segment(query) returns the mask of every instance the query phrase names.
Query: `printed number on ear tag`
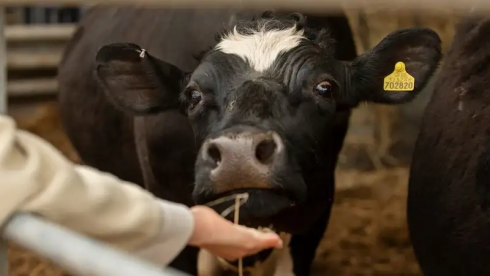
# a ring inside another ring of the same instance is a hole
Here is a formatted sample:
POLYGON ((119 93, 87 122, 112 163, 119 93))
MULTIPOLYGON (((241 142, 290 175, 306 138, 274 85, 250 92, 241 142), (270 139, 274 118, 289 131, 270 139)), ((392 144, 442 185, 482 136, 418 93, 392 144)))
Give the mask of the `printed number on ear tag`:
POLYGON ((395 91, 399 92, 412 91, 414 90, 414 83, 415 79, 411 75, 406 72, 405 68, 405 64, 402 62, 397 62, 395 65, 395 69, 392 73, 384 78, 384 87, 383 85, 385 91, 395 91))

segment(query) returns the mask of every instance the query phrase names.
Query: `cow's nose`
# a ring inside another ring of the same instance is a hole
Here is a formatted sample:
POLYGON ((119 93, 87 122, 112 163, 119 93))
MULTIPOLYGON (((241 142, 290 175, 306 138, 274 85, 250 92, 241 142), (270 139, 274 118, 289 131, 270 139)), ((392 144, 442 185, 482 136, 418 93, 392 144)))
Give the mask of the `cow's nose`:
POLYGON ((276 166, 280 166, 283 161, 284 149, 283 141, 276 132, 267 132, 225 135, 207 141, 203 146, 201 156, 211 167, 209 178, 214 184, 215 193, 225 192, 230 190, 248 188, 270 188, 270 176, 272 171, 276 166))
POLYGON ((248 162, 252 165, 260 166, 260 170, 265 169, 271 165, 277 155, 282 149, 282 142, 278 135, 272 132, 268 133, 262 133, 246 135, 241 135, 234 137, 230 137, 224 136, 210 140, 207 145, 204 158, 207 158, 219 167, 224 163, 237 161, 240 162, 248 162))

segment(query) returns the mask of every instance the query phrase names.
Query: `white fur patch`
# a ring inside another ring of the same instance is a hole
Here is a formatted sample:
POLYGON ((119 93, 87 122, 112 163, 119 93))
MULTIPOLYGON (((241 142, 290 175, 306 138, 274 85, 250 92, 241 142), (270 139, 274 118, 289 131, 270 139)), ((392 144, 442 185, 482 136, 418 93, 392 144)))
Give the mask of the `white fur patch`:
POLYGON ((215 48, 226 54, 234 54, 249 62, 253 69, 259 72, 265 71, 267 69, 271 66, 280 54, 286 52, 299 45, 300 41, 306 37, 303 36, 304 30, 296 30, 296 25, 291 28, 282 30, 270 30, 266 31, 263 27, 262 30, 249 35, 244 35, 237 32, 236 28, 220 41, 215 48))

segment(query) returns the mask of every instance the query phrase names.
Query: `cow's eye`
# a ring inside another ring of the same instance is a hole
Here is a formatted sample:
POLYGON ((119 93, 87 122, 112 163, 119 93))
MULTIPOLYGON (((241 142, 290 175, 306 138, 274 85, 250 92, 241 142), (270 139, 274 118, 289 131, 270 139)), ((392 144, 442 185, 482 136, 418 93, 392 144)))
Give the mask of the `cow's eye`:
POLYGON ((315 90, 320 96, 325 97, 330 97, 333 89, 332 85, 327 81, 321 81, 315 88, 315 90))
POLYGON ((191 90, 188 94, 189 104, 190 102, 190 106, 191 110, 193 108, 200 103, 203 97, 203 93, 197 90, 191 90))

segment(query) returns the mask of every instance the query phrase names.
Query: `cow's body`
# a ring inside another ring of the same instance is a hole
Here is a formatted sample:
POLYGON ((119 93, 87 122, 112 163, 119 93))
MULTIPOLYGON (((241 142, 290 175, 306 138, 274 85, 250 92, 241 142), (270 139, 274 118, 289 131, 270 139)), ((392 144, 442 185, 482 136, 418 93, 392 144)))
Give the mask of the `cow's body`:
MULTIPOLYGON (((422 28, 409 29, 391 34, 372 50, 351 62, 356 56, 352 35, 345 17, 305 17, 300 14, 271 14, 210 10, 178 10, 119 8, 95 8, 86 14, 68 47, 59 70, 61 113, 67 133, 85 163, 136 183, 143 183, 158 197, 190 205, 194 203, 205 204, 219 197, 246 191, 250 199, 241 209, 240 223, 254 227, 272 227, 275 231, 293 234, 289 245, 295 276, 308 275, 318 245, 326 229, 333 200, 335 164, 347 130, 351 109, 364 101, 395 104, 410 101, 423 88, 437 66, 440 58, 440 39, 433 31, 422 28), (394 93, 383 91, 383 77, 391 73, 397 61, 405 61, 408 71, 415 77, 414 90, 394 93), (216 38, 223 28, 229 29, 216 38), (204 51, 199 60, 194 57, 204 51), (256 16, 264 18, 252 20, 256 16)), ((173 267, 196 274, 197 251, 189 247, 173 262, 173 267)), ((255 256, 259 261, 269 254, 264 251, 255 256)), ((243 263, 254 262, 252 256, 243 263)))
POLYGON ((408 220, 411 238, 417 258, 425 276, 471 276, 490 275, 490 151, 490 71, 489 67, 490 49, 490 20, 486 18, 472 18, 463 20, 457 28, 453 43, 447 55, 436 83, 434 93, 426 109, 413 156, 410 175, 408 207, 408 220))

